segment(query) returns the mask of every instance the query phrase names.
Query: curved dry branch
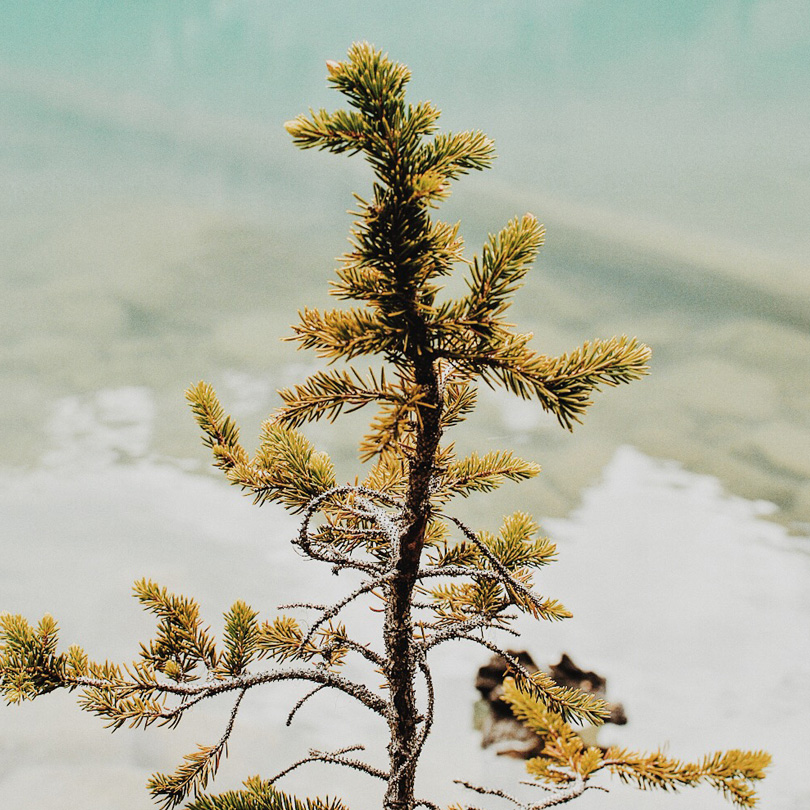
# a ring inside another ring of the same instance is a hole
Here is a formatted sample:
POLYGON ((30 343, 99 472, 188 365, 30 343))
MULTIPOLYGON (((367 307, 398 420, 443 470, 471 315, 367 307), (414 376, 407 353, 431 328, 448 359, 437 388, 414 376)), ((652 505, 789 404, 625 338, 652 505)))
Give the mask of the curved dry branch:
POLYGON ((312 639, 319 628, 327 621, 333 618, 345 607, 353 601, 363 595, 381 586, 391 579, 396 574, 393 572, 387 572, 386 574, 362 585, 357 588, 344 598, 322 610, 321 615, 313 622, 308 631, 303 637, 299 645, 299 650, 304 650, 312 639))
POLYGON ((297 701, 297 702, 290 711, 284 725, 288 727, 290 726, 295 715, 302 706, 312 697, 322 690, 326 688, 326 684, 320 684, 297 701))
MULTIPOLYGON (((371 500, 379 500, 392 507, 399 507, 398 502, 384 493, 357 485, 341 485, 330 489, 313 498, 306 507, 297 537, 293 541, 308 557, 334 565, 339 569, 346 568, 352 568, 371 574, 379 574, 385 571, 384 567, 379 563, 357 560, 332 548, 325 550, 318 550, 309 532, 309 527, 312 519, 324 502, 333 497, 351 493, 357 494, 371 500)), ((374 512, 369 512, 361 516, 373 519, 377 518, 376 507, 374 512)))
POLYGON ((198 746, 197 752, 184 757, 184 761, 173 774, 154 773, 149 780, 148 787, 153 797, 161 803, 164 810, 174 807, 184 800, 191 792, 198 793, 205 788, 209 781, 215 777, 223 756, 227 756, 227 745, 246 689, 240 689, 231 711, 227 725, 219 741, 214 746, 198 746))
POLYGON ((430 638, 422 643, 425 653, 443 643, 456 640, 471 640, 467 633, 480 629, 484 630, 491 629, 506 632, 516 637, 521 636, 518 632, 508 627, 501 625, 495 626, 488 616, 476 616, 462 622, 458 622, 437 632, 430 638))
POLYGON ((435 702, 435 694, 432 676, 428 667, 425 652, 420 646, 415 644, 411 649, 419 656, 417 664, 425 679, 427 694, 427 704, 425 712, 418 719, 424 722, 418 738, 408 757, 403 760, 393 777, 395 779, 411 765, 418 761, 427 738, 431 731, 434 718, 435 702))
MULTIPOLYGON (((194 685, 162 683, 150 686, 150 690, 193 698, 180 706, 183 712, 201 700, 236 690, 249 689, 259 685, 278 681, 295 680, 309 681, 336 689, 356 699, 378 715, 386 717, 387 705, 384 700, 364 686, 323 668, 292 668, 290 669, 267 671, 260 673, 247 673, 234 677, 194 685)), ((72 686, 119 690, 136 693, 145 689, 138 684, 106 681, 102 679, 81 676, 65 680, 67 686, 72 686)))
POLYGON ((308 756, 301 759, 291 765, 269 780, 270 783, 274 783, 299 767, 312 762, 321 762, 346 766, 383 780, 388 780, 389 774, 357 759, 347 759, 344 755, 351 752, 365 750, 364 746, 359 745, 345 747, 334 752, 323 752, 311 748, 308 756))
POLYGON ((381 669, 385 668, 386 660, 384 657, 367 646, 349 638, 341 638, 340 645, 356 652, 370 662, 381 669))
POLYGON ((458 640, 467 640, 485 647, 497 655, 501 656, 506 660, 510 667, 524 677, 531 680, 532 673, 522 665, 518 658, 487 639, 485 638, 458 633, 443 640, 443 641, 458 640))
POLYGON ((483 795, 489 795, 504 799, 512 803, 520 810, 542 810, 568 802, 578 797, 592 787, 585 784, 584 780, 577 778, 571 786, 561 790, 551 790, 549 795, 539 802, 524 802, 498 789, 493 789, 477 786, 463 780, 453 780, 457 783, 470 790, 483 795))
POLYGON ((504 583, 520 594, 536 608, 538 615, 548 618, 554 614, 549 614, 549 606, 536 594, 516 578, 509 571, 484 543, 480 540, 476 534, 460 520, 452 516, 448 516, 451 521, 456 524, 470 541, 475 544, 493 567, 503 578, 504 583))
MULTIPOLYGON (((367 646, 348 637, 341 637, 339 646, 344 647, 358 653, 367 660, 379 667, 385 667, 385 658, 367 646)), ((328 611, 331 607, 328 605, 309 603, 290 603, 277 606, 279 610, 288 609, 308 609, 320 611, 328 611)))
POLYGON ((477 568, 471 566, 455 565, 449 565, 434 568, 420 569, 417 575, 417 579, 423 579, 447 577, 469 577, 473 579, 481 579, 500 582, 504 584, 512 585, 512 578, 505 578, 500 572, 477 568))

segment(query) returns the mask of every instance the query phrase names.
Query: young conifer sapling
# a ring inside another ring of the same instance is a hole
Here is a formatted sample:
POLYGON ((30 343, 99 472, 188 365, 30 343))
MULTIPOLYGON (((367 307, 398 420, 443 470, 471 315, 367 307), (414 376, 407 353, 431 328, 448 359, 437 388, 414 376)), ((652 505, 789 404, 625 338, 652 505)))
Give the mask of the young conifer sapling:
POLYGON ((646 373, 651 350, 631 337, 592 340, 557 358, 536 353, 506 319, 507 309, 543 243, 544 230, 531 214, 512 220, 468 260, 457 228, 431 216, 457 178, 491 166, 494 144, 480 132, 437 133, 438 109, 429 102, 405 102, 409 71, 365 43, 352 45, 345 62, 327 62, 329 83, 345 97, 350 109, 311 111, 284 125, 298 147, 363 154, 376 176, 368 199, 357 198, 357 218, 331 294, 350 305, 326 312, 304 308, 291 339, 329 361, 329 368, 280 393, 282 404, 263 425, 259 448, 252 458, 240 444, 238 429, 206 382, 193 386, 186 394, 218 468, 258 503, 277 502, 302 518, 294 544, 300 553, 352 581, 343 598, 332 604, 303 603, 310 619, 305 625, 285 614, 266 620, 240 600, 224 615, 224 635, 219 645, 202 622, 197 603, 144 579, 135 584, 135 597, 158 618, 156 634, 129 665, 92 661, 78 645, 59 652, 56 621, 47 615, 34 627, 23 616, 3 614, 0 623, 0 687, 6 700, 16 704, 60 688, 80 691, 80 707, 105 719, 110 727, 174 725, 206 698, 230 698, 230 718, 218 741, 188 754, 172 774, 153 774, 147 788, 163 810, 184 804, 190 810, 342 810, 340 799, 299 799, 282 792, 276 784, 287 772, 312 761, 354 768, 380 783, 383 810, 439 809, 434 799, 415 794, 416 770, 435 715, 431 655, 441 645, 464 640, 505 656, 512 668, 504 693, 516 716, 545 739, 545 748, 526 765, 537 787, 527 798, 460 781, 481 800, 533 810, 564 804, 592 789, 606 789, 595 781, 605 771, 639 787, 671 790, 706 782, 742 808, 756 805, 754 786, 771 760, 765 752, 730 750, 688 764, 663 754, 587 746, 574 730, 575 723, 600 724, 608 712, 600 698, 558 685, 545 672, 530 673, 497 642, 521 612, 547 622, 570 618, 563 604, 534 590, 534 573, 554 560, 555 547, 522 511, 506 517, 498 534, 473 530, 452 513, 451 501, 537 475, 540 467, 503 450, 459 458, 447 436, 474 409, 480 381, 535 401, 569 431, 584 413, 596 388, 634 381, 646 373), (305 702, 327 688, 344 693, 388 726, 387 767, 366 763, 359 745, 332 751, 315 750, 272 778, 248 778, 242 790, 206 794, 234 728, 242 699, 249 690, 280 681, 299 681, 311 687, 291 709, 290 721, 305 702), (378 409, 360 446, 360 459, 368 464, 362 483, 338 484, 332 462, 298 430, 304 424, 370 405, 378 409), (363 599, 375 605, 383 605, 377 643, 356 638, 340 619, 344 608, 363 599), (458 298, 443 297, 441 280, 456 270, 465 273, 466 291, 458 298), (353 657, 369 668, 366 683, 344 674, 343 663, 353 657), (364 371, 348 363, 368 354, 375 367, 364 371))

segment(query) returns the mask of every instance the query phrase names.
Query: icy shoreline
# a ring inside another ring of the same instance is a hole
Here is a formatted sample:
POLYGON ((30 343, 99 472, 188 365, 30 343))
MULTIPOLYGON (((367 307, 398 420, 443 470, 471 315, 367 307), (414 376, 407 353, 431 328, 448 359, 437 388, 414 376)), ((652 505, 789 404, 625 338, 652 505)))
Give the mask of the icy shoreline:
MULTIPOLYGON (((543 662, 565 650, 608 677, 611 696, 626 703, 630 724, 604 730, 602 740, 644 749, 665 745, 672 755, 690 757, 725 747, 767 748, 776 761, 762 792, 768 810, 800 810, 810 799, 801 777, 801 755, 810 702, 810 558, 807 538, 791 538, 782 527, 762 519, 769 505, 726 495, 719 482, 623 447, 605 468, 601 481, 584 492, 580 506, 567 518, 542 522, 559 546, 559 559, 539 580, 541 592, 562 599, 576 617, 559 625, 526 625, 524 643, 543 662)), ((274 508, 257 509, 222 482, 145 455, 150 433, 140 405, 130 418, 113 402, 118 421, 61 436, 59 450, 33 472, 5 471, 0 504, 4 564, 0 578, 1 609, 37 617, 48 610, 60 619, 63 643, 82 642, 93 657, 131 658, 152 624, 127 597, 133 580, 146 575, 177 591, 196 595, 215 628, 222 612, 238 597, 269 615, 277 604, 342 585, 298 559, 286 541, 296 529, 293 519, 274 508)), ((23 708, 2 707, 0 805, 65 810, 81 798, 89 810, 114 804, 118 810, 149 807, 143 784, 151 771, 171 769, 192 744, 217 736, 223 707, 214 705, 177 732, 120 732, 111 738, 95 719, 79 715, 68 696, 55 695, 23 708)), ((267 690, 244 713, 218 787, 232 786, 249 773, 275 771, 313 744, 384 743, 380 727, 331 697, 303 712, 289 732, 282 729, 292 692, 267 690)), ((441 711, 420 772, 424 791, 446 801, 460 797, 447 775, 505 787, 521 776, 521 766, 480 751, 471 723, 474 672, 485 656, 480 650, 457 648, 435 662, 441 711)), ((678 807, 682 810, 724 806, 723 800, 701 790, 678 796, 643 796, 613 783, 610 794, 583 798, 577 807, 678 807)), ((368 797, 377 794, 362 778, 317 768, 287 780, 287 789, 368 797)), ((78 412, 57 422, 82 425, 78 412)))

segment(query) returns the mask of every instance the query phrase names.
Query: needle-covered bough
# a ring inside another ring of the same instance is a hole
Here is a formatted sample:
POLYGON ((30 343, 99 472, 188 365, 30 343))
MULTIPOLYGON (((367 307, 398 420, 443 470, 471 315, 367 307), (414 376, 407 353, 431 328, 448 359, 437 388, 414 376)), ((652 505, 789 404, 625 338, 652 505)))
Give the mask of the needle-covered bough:
POLYGON ((333 604, 300 604, 308 623, 283 614, 262 622, 253 608, 238 600, 225 616, 224 636, 219 646, 201 620, 196 602, 144 580, 135 584, 135 595, 158 620, 156 635, 130 665, 92 662, 79 646, 58 652, 56 622, 48 615, 35 627, 19 616, 4 614, 0 628, 0 678, 5 699, 16 703, 61 688, 80 691, 82 708, 105 718, 110 726, 176 725, 196 705, 217 695, 229 698, 233 710, 219 741, 190 753, 172 774, 155 773, 147 787, 163 809, 185 804, 193 810, 337 810, 345 805, 337 799, 297 799, 281 792, 275 783, 289 771, 314 761, 355 769, 378 781, 384 810, 439 807, 433 800, 415 795, 416 770, 435 715, 430 656, 441 645, 465 640, 506 657, 513 669, 504 695, 518 717, 546 740, 542 754, 527 763, 534 787, 524 798, 460 781, 476 794, 531 810, 563 804, 594 788, 597 775, 607 771, 642 788, 674 789, 708 782, 741 808, 755 805, 754 785, 770 761, 766 753, 733 750, 687 764, 664 755, 586 746, 571 724, 599 724, 606 715, 605 704, 590 694, 559 686, 544 672, 530 673, 496 641, 522 612, 551 622, 571 616, 561 603, 535 591, 534 573, 553 560, 556 548, 521 511, 506 518, 498 534, 473 530, 451 513, 451 500, 535 476, 540 468, 505 451, 459 457, 444 436, 474 409, 479 380, 535 401, 569 430, 582 417, 596 388, 633 381, 646 373, 651 350, 631 337, 593 340, 558 358, 538 354, 504 316, 543 242, 544 231, 532 214, 512 220, 468 260, 457 227, 431 217, 460 175, 490 166, 494 144, 480 132, 437 133, 438 109, 428 102, 409 104, 404 100, 409 71, 366 44, 355 44, 344 62, 327 62, 329 81, 348 101, 350 110, 311 112, 285 124, 297 147, 363 154, 376 176, 368 199, 357 198, 357 218, 331 294, 354 305, 323 312, 304 308, 291 339, 329 361, 327 369, 280 393, 282 404, 263 426, 260 447, 252 457, 240 446, 237 427, 205 382, 186 393, 219 469, 260 504, 273 501, 302 516, 294 544, 301 553, 351 580, 344 597, 333 604), (364 762, 361 745, 330 751, 314 750, 271 779, 250 778, 243 789, 210 796, 204 793, 227 747, 244 694, 279 680, 310 685, 290 711, 289 723, 303 704, 325 690, 342 692, 388 725, 387 767, 364 762), (372 405, 378 409, 359 450, 367 466, 363 483, 338 485, 331 460, 298 431, 303 424, 372 405), (344 624, 343 609, 365 599, 379 611, 380 635, 375 643, 354 637, 344 624), (442 296, 441 280, 455 270, 466 273, 466 292, 455 299, 442 296), (375 371, 332 365, 372 354, 375 371), (366 667, 367 679, 349 677, 366 667))

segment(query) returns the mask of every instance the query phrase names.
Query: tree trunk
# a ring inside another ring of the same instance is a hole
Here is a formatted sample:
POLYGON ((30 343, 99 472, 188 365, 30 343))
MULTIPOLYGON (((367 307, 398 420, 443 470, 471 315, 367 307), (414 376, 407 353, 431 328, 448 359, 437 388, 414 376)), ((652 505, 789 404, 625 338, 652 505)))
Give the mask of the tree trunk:
MULTIPOLYGON (((400 576, 392 582, 389 589, 384 632, 385 636, 386 656, 389 666, 387 677, 389 688, 389 727, 390 731, 389 752, 390 776, 384 803, 385 810, 412 810, 414 801, 414 785, 417 762, 416 751, 418 738, 417 709, 414 685, 416 670, 413 649, 413 634, 411 612, 411 596, 415 577, 406 570, 401 570, 400 576)), ((401 560, 403 569, 409 568, 405 560, 401 560)))
POLYGON ((404 502, 406 522, 401 534, 396 564, 397 576, 389 585, 384 630, 389 692, 388 716, 390 733, 389 750, 390 776, 384 802, 384 810, 413 810, 415 777, 418 760, 420 734, 415 689, 417 664, 411 610, 412 596, 421 557, 425 534, 430 517, 430 488, 441 431, 440 423, 442 398, 432 360, 423 357, 416 370, 416 380, 427 393, 420 405, 416 447, 410 462, 408 491, 404 502))

